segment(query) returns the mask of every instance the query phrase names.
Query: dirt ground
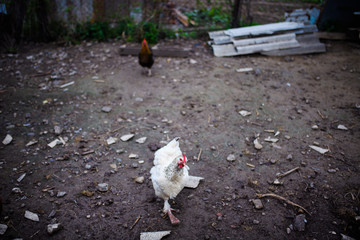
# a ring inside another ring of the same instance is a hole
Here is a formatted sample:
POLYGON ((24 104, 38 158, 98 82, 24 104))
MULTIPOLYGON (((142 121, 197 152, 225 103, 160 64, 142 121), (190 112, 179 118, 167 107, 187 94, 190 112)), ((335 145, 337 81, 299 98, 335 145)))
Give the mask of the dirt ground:
POLYGON ((0 223, 9 226, 2 239, 48 239, 47 225, 61 222, 62 229, 52 235, 51 239, 139 239, 141 232, 171 230, 171 234, 163 239, 342 239, 341 233, 356 239, 360 237, 359 210, 360 184, 359 166, 360 158, 360 44, 351 42, 325 41, 327 52, 322 54, 280 57, 253 55, 229 58, 215 58, 203 40, 175 40, 161 42, 160 46, 188 47, 192 49, 190 58, 156 58, 152 77, 145 76, 137 62, 137 57, 119 55, 118 50, 123 43, 116 41, 104 43, 84 43, 76 46, 62 47, 55 44, 26 44, 17 55, 0 54, 0 141, 4 140, 8 133, 13 139, 9 145, 0 144, 0 196, 2 200, 0 223), (155 197, 149 172, 153 164, 154 150, 177 136, 181 137, 180 146, 189 159, 190 175, 205 177, 196 189, 184 189, 171 204, 181 222, 180 226, 171 226, 169 219, 162 217, 163 201, 155 197), (271 197, 261 198, 263 209, 256 209, 251 199, 259 199, 257 194, 277 194, 305 208, 307 212, 287 202, 271 197), (38 222, 24 218, 25 210, 35 213, 40 217, 38 222), (279 183, 274 184, 277 175, 297 167, 298 170, 279 179, 279 183), (131 133, 136 136, 125 143, 119 137, 131 133), (328 150, 324 155, 312 149, 311 144, 328 150), (235 69, 251 67, 254 71, 239 74, 235 69), (102 193, 98 188, 98 183, 107 183, 109 188, 102 193), (242 109, 252 113, 245 117, 239 114, 242 109), (59 138, 59 143, 51 148, 48 144, 59 138), (255 138, 262 146, 261 150, 254 147, 255 138), (144 183, 134 182, 136 177, 144 177, 144 183), (142 137, 147 137, 144 144, 135 141, 142 137), (118 139, 112 144, 107 143, 110 137, 118 139), (232 153, 235 157, 234 161, 226 160, 232 153), (134 159, 129 157, 131 153, 139 156, 134 159), (275 143, 267 141, 278 139, 275 143), (347 130, 338 129, 344 126, 347 130))

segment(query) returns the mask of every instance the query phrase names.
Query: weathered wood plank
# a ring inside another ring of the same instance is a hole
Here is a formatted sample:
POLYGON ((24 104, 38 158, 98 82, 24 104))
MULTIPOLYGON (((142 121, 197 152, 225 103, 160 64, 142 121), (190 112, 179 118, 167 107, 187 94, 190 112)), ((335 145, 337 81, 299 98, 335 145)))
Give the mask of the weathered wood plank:
POLYGON ((279 23, 273 23, 262 25, 232 29, 231 29, 224 31, 225 34, 230 36, 233 37, 250 36, 265 35, 269 35, 273 34, 277 32, 293 30, 300 29, 304 27, 304 23, 288 22, 281 22, 279 23))
MULTIPOLYGON (((165 57, 188 57, 190 52, 190 50, 180 49, 160 48, 162 49, 152 49, 154 56, 165 57)), ((129 55, 136 56, 138 55, 140 51, 140 47, 123 47, 119 49, 119 54, 122 55, 129 55)))
POLYGON ((224 45, 212 45, 213 51, 215 56, 217 57, 234 56, 238 55, 238 54, 233 44, 226 44, 224 45))
POLYGON ((291 39, 293 40, 284 41, 280 41, 276 42, 259 44, 246 46, 236 47, 236 48, 238 55, 242 55, 247 54, 259 52, 269 51, 281 49, 294 48, 299 47, 300 45, 296 39, 291 39))
POLYGON ((274 50, 273 51, 261 52, 261 54, 269 56, 275 56, 296 55, 304 54, 317 53, 321 53, 326 51, 326 48, 324 44, 320 42, 316 34, 314 33, 310 34, 298 35, 296 38, 300 45, 299 47, 290 49, 274 50))
POLYGON ((267 56, 278 56, 297 55, 306 54, 321 53, 326 51, 325 45, 321 43, 316 43, 314 44, 306 44, 296 48, 279 50, 262 52, 260 53, 267 56))
POLYGON ((296 39, 296 35, 293 33, 289 33, 291 34, 274 35, 274 36, 265 37, 253 38, 238 40, 234 40, 232 41, 235 46, 238 47, 253 45, 260 44, 278 42, 282 41, 280 42, 288 41, 296 39))

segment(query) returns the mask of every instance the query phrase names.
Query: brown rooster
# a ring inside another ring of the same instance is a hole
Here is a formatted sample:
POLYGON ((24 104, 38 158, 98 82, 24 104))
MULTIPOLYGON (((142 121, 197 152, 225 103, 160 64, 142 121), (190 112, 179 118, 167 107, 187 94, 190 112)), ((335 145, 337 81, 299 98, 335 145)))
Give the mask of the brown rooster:
POLYGON ((138 54, 139 60, 139 64, 143 67, 147 67, 148 69, 148 76, 151 76, 151 68, 154 62, 154 60, 153 56, 152 51, 147 42, 145 38, 142 43, 142 46, 139 55, 138 54))

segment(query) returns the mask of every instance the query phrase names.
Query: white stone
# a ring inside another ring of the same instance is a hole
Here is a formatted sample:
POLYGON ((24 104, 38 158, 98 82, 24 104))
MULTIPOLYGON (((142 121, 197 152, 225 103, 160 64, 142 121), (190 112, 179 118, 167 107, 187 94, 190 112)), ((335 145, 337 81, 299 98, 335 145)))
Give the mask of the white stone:
POLYGON ((245 110, 241 110, 240 112, 239 110, 239 114, 243 116, 243 117, 253 114, 250 112, 245 110))
POLYGON ((229 154, 227 157, 227 161, 228 161, 232 162, 236 160, 236 158, 234 154, 229 154))
POLYGON ((107 141, 107 145, 110 145, 116 143, 116 142, 118 139, 113 137, 109 137, 106 141, 107 141))
POLYGON ((269 142, 275 143, 278 142, 279 139, 275 138, 268 137, 264 139, 264 141, 269 142))
POLYGON ((13 139, 11 135, 7 134, 3 141, 1 142, 5 145, 6 145, 10 144, 13 139))
POLYGON ((0 235, 1 235, 5 234, 6 230, 7 230, 8 226, 4 224, 0 224, 0 235))
POLYGON ((140 235, 140 240, 160 240, 165 236, 169 235, 172 232, 170 231, 159 231, 157 232, 142 232, 140 235))
POLYGON ((26 218, 30 220, 38 222, 39 220, 39 218, 37 214, 35 213, 29 212, 31 211, 26 210, 25 212, 25 216, 24 214, 25 218, 26 218))
POLYGON ((318 152, 322 154, 323 154, 329 151, 328 149, 321 148, 313 145, 309 145, 309 147, 318 152))
POLYGON ((109 187, 107 183, 99 183, 97 188, 99 188, 97 189, 101 192, 105 192, 109 190, 109 187))
POLYGON ((147 137, 142 137, 136 140, 136 142, 140 144, 146 143, 145 142, 147 139, 147 137))
POLYGON ((341 124, 336 127, 340 130, 346 130, 344 131, 348 130, 348 128, 341 124))
POLYGON ((26 173, 24 173, 17 179, 17 183, 18 181, 19 183, 23 180, 26 175, 26 173))
POLYGON ((57 224, 51 224, 47 225, 47 232, 50 234, 56 233, 58 231, 62 228, 62 225, 59 223, 55 223, 57 224))
POLYGON ((258 149, 259 150, 263 148, 263 147, 259 142, 257 138, 256 138, 253 143, 254 143, 255 150, 256 149, 258 149))
POLYGON ((130 139, 134 137, 134 134, 126 134, 128 135, 123 135, 120 139, 125 142, 130 140, 130 139))
POLYGON ((129 159, 138 159, 139 157, 139 155, 137 154, 132 153, 129 155, 129 159))
POLYGON ((144 181, 144 177, 142 176, 138 177, 136 177, 135 180, 135 182, 142 184, 144 181))

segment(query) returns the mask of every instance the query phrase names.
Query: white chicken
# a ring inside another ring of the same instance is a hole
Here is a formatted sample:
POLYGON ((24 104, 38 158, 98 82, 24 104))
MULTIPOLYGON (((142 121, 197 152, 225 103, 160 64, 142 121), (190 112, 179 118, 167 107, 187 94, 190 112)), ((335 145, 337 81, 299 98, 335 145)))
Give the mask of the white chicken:
POLYGON ((186 185, 189 175, 188 170, 189 168, 186 164, 187 160, 185 156, 181 151, 179 146, 179 142, 180 138, 178 137, 171 141, 165 146, 156 151, 154 159, 154 165, 150 172, 153 185, 156 195, 164 200, 164 205, 163 212, 169 216, 171 224, 175 225, 181 222, 172 214, 172 210, 168 201, 168 200, 176 197, 179 193, 186 185))

